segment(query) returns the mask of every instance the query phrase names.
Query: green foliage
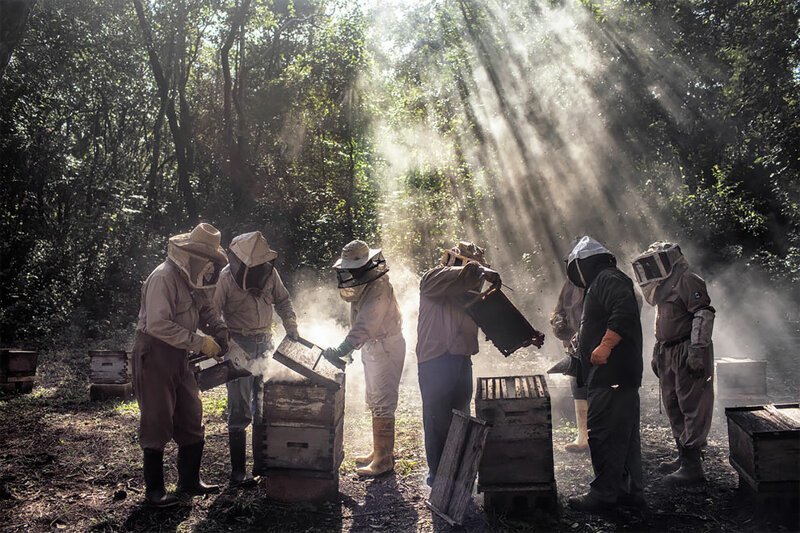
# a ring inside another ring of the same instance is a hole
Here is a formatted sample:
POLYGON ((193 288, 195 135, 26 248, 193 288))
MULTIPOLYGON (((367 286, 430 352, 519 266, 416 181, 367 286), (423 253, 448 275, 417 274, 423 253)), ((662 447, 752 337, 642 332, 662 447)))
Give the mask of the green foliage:
POLYGON ((163 259, 167 237, 192 228, 191 211, 223 229, 225 242, 240 231, 262 230, 281 253, 282 266, 290 271, 300 264, 323 266, 353 236, 377 238, 377 200, 368 117, 358 80, 371 61, 364 42, 365 18, 354 3, 314 1, 251 4, 241 28, 233 23, 241 3, 212 0, 142 3, 156 55, 167 81, 166 99, 162 101, 138 17, 129 0, 60 2, 41 0, 32 11, 26 35, 15 51, 0 87, 0 170, 3 179, 0 257, 0 338, 3 343, 46 343, 54 335, 97 338, 126 327, 135 320, 142 280, 163 259), (230 55, 232 82, 231 116, 225 116, 224 83, 220 76, 220 48, 231 30, 235 44, 230 55), (175 108, 176 124, 170 124, 168 107, 175 108), (182 171, 189 178, 185 188, 181 182, 182 171))
MULTIPOLYGON (((47 344, 52 338, 96 339, 129 327, 136 319, 141 282, 164 257, 166 239, 204 219, 222 228, 225 243, 240 231, 262 230, 281 254, 279 267, 290 273, 303 266, 321 270, 354 236, 383 243, 388 255, 404 258, 421 271, 437 260, 441 248, 462 237, 483 241, 490 230, 502 236, 522 291, 535 291, 531 279, 543 276, 562 226, 547 227, 552 243, 531 243, 529 231, 552 221, 551 196, 541 194, 537 164, 521 160, 523 181, 500 198, 502 146, 495 145, 492 130, 499 122, 513 134, 520 158, 526 158, 524 128, 534 128, 543 142, 541 160, 560 157, 576 130, 560 139, 551 123, 555 112, 575 104, 556 55, 564 44, 536 26, 539 18, 504 15, 561 8, 565 2, 505 2, 502 6, 470 0, 412 3, 388 34, 357 1, 301 0, 274 2, 219 0, 142 1, 144 25, 130 0, 39 0, 0 83, 0 340, 5 343, 47 344), (567 87, 546 102, 515 75, 549 76, 567 87), (388 138, 405 152, 390 157, 378 147, 388 138), (510 40, 513 32, 540 40, 532 47, 510 40), (165 75, 158 81, 153 57, 165 75), (515 219, 531 216, 529 227, 515 219)), ((648 212, 705 251, 710 264, 741 258, 766 269, 775 279, 796 283, 800 277, 800 5, 780 0, 719 2, 711 0, 580 0, 586 14, 578 29, 605 62, 602 73, 588 81, 607 138, 595 142, 624 151, 636 174, 632 182, 609 179, 601 187, 614 210, 597 222, 631 216, 625 205, 612 203, 634 188, 650 201, 648 212)), ((616 177, 619 169, 610 155, 601 172, 616 177)))

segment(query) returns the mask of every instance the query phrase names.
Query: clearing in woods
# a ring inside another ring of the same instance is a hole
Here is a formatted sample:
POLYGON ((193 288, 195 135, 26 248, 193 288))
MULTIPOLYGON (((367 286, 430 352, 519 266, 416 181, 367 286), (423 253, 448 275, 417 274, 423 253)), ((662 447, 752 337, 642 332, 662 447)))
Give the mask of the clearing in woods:
MULTIPOLYGON (((449 531, 447 523, 431 515, 424 502, 430 490, 424 485, 425 466, 419 394, 413 379, 404 381, 398 413, 395 473, 373 480, 358 480, 351 457, 367 448, 371 425, 358 387, 348 385, 345 443, 346 457, 341 467, 340 501, 319 505, 287 505, 266 500, 263 486, 201 498, 171 510, 155 511, 142 505, 141 455, 136 436, 138 410, 135 403, 88 402, 86 354, 63 351, 40 354, 39 383, 32 394, 0 399, 0 522, 2 531, 90 530, 95 531, 191 530, 198 531, 449 531)), ((671 457, 674 445, 664 415, 658 414, 658 398, 653 381, 647 380, 642 388, 642 447, 649 512, 643 516, 624 514, 611 518, 587 517, 566 508, 566 497, 586 490, 592 474, 588 455, 565 454, 562 447, 574 437, 575 428, 560 415, 569 409, 570 402, 554 402, 554 448, 561 517, 543 517, 535 524, 504 519, 491 522, 483 513, 481 495, 475 497, 464 531, 593 531, 615 529, 658 531, 750 531, 771 526, 756 523, 750 501, 737 490, 737 476, 727 462, 728 449, 724 413, 717 411, 705 463, 709 482, 702 488, 669 491, 658 483, 657 463, 671 457)), ((229 467, 225 418, 225 389, 221 387, 203 394, 207 441, 202 471, 207 481, 225 483, 229 467)), ((506 360, 495 353, 478 357, 490 359, 496 376, 542 373, 535 354, 519 353, 506 360)), ((165 457, 167 485, 175 486, 175 446, 169 445, 165 457)))

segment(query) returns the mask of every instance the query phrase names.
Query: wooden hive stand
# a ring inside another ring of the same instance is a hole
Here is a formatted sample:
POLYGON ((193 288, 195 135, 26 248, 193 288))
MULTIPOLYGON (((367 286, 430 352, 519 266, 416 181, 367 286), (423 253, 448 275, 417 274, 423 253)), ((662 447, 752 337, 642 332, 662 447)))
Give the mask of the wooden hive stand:
POLYGON ((32 391, 35 383, 38 360, 38 352, 29 350, 9 349, 0 349, 0 392, 15 393, 28 393, 32 391))
POLYGON ((133 391, 129 361, 130 357, 129 353, 124 351, 104 350, 90 350, 88 354, 90 358, 90 380, 89 395, 91 401, 120 400, 128 400, 133 398, 133 391))
POLYGON ((484 493, 485 510, 489 514, 499 515, 531 516, 543 511, 549 514, 558 514, 558 501, 553 462, 551 403, 544 375, 525 376, 478 377, 475 403, 477 416, 487 421, 490 426, 478 476, 478 491, 484 493))
POLYGON ((759 515, 786 523, 791 527, 798 527, 800 502, 800 403, 726 408, 730 452, 729 461, 739 475, 739 487, 753 495, 759 515))

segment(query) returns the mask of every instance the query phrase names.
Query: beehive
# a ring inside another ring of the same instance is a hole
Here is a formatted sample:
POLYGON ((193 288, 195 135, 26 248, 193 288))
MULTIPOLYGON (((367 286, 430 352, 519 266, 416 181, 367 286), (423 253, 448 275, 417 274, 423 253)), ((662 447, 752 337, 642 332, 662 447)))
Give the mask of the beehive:
POLYGON ((544 375, 518 376, 479 378, 476 393, 476 416, 491 425, 479 471, 479 487, 495 485, 550 483, 554 481, 551 410, 550 399, 544 375))
POLYGON ((552 437, 551 403, 544 375, 479 378, 476 390, 476 416, 488 422, 490 426, 479 470, 478 491, 484 493, 484 503, 488 514, 526 515, 540 509, 557 513, 557 494, 554 472, 552 437))
POLYGON ((35 383, 36 371, 38 363, 38 352, 34 351, 13 349, 2 349, 0 352, 0 391, 9 392, 26 393, 31 391, 35 383))
POLYGON ((130 354, 124 351, 106 350, 90 350, 88 354, 90 358, 90 399, 95 401, 113 399, 129 399, 133 397, 133 389, 131 383, 131 374, 129 360, 130 354))
POLYGON ((338 470, 344 457, 343 444, 345 381, 344 373, 340 373, 335 377, 341 388, 335 391, 304 378, 290 381, 272 378, 265 383, 261 448, 259 460, 263 465, 263 473, 267 475, 270 497, 286 501, 330 499, 338 495, 338 470))
POLYGON ((765 360, 756 360, 748 358, 719 358, 716 362, 716 389, 718 397, 724 399, 744 399, 751 398, 758 399, 766 397, 767 392, 766 377, 766 368, 767 364, 765 360))
POLYGON ((755 494, 757 503, 762 511, 787 515, 791 519, 798 519, 797 510, 800 505, 800 403, 789 404, 726 408, 730 452, 729 461, 739 475, 739 486, 755 494))

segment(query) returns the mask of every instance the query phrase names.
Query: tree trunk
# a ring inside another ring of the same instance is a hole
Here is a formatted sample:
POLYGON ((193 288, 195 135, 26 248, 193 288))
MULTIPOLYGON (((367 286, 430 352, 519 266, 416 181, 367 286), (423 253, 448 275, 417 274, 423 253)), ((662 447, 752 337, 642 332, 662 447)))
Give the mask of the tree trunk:
POLYGON ((247 160, 241 145, 246 142, 241 133, 244 122, 242 106, 242 99, 244 79, 243 54, 245 27, 251 0, 244 0, 231 17, 230 28, 220 50, 220 54, 223 77, 223 120, 225 144, 228 155, 228 171, 236 196, 243 197, 249 184, 247 160), (238 61, 235 84, 230 63, 230 52, 233 45, 238 42, 237 51, 238 61), (237 115, 234 120, 234 107, 237 115))
POLYGON ((150 26, 146 18, 141 0, 133 0, 134 5, 142 32, 150 63, 155 79, 162 105, 165 109, 174 145, 178 176, 178 188, 184 199, 187 215, 192 223, 198 219, 198 212, 190 180, 189 165, 187 159, 187 149, 189 140, 180 125, 175 107, 174 98, 170 96, 170 86, 154 45, 150 26))
POLYGON ((2 82, 5 70, 10 60, 12 53, 21 40, 24 34, 30 12, 36 0, 2 0, 0 3, 0 82, 2 82))

